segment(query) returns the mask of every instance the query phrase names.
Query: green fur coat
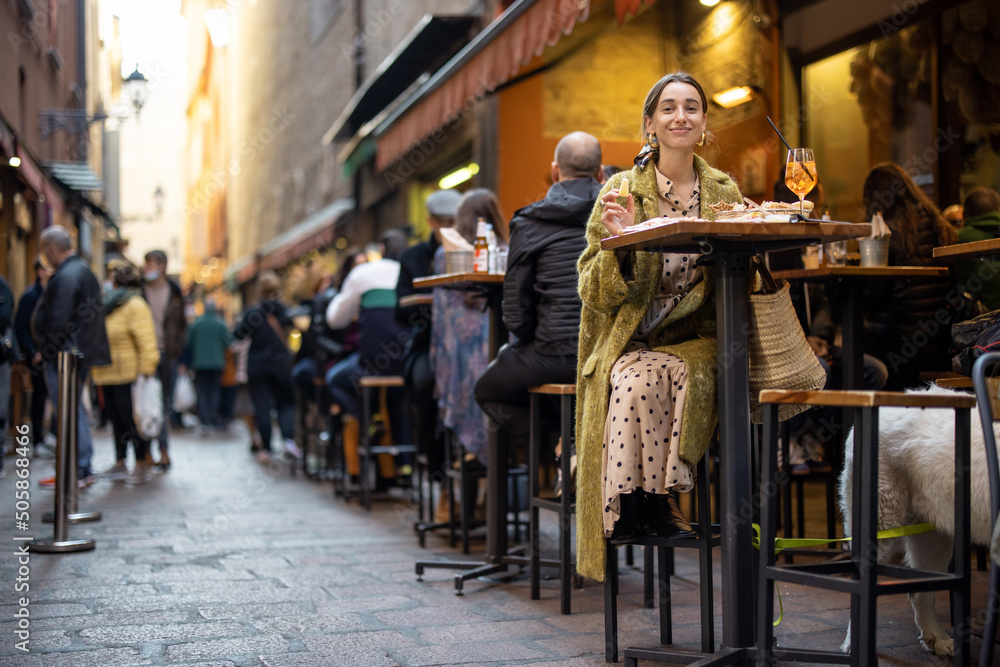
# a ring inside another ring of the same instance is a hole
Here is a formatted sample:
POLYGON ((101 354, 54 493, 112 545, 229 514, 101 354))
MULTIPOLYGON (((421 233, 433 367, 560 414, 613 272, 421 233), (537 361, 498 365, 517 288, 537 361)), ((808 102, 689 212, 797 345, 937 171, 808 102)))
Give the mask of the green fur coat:
MULTIPOLYGON (((616 253, 601 250, 600 241, 609 235, 601 221, 602 209, 598 197, 586 229, 588 246, 578 261, 579 291, 582 302, 577 376, 576 442, 578 459, 577 484, 577 569, 581 575, 600 581, 604 581, 605 555, 601 483, 604 429, 608 409, 611 371, 651 304, 660 283, 663 266, 662 253, 632 251, 628 260, 634 268, 632 280, 624 280, 616 253)), ((685 360, 689 372, 688 393, 682 416, 680 456, 692 466, 702 458, 717 421, 714 273, 707 267, 702 278, 677 305, 650 336, 650 349, 673 354, 685 360)), ((660 216, 654 161, 650 161, 646 167, 616 174, 603 186, 601 197, 628 175, 634 200, 636 223, 660 216)), ((714 219, 709 203, 744 201, 736 184, 724 173, 708 166, 703 159, 695 155, 694 166, 699 176, 701 189, 700 218, 714 219)))

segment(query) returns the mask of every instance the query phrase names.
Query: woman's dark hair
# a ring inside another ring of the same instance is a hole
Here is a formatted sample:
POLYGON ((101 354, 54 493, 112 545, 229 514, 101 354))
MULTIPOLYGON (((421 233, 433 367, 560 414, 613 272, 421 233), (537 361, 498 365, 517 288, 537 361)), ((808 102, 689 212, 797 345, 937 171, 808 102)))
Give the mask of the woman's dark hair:
POLYGON ((456 213, 454 227, 467 240, 471 243, 475 242, 477 222, 479 218, 483 218, 486 222, 492 224, 498 239, 507 242, 509 235, 507 220, 502 216, 496 196, 490 189, 478 188, 465 193, 459 203, 456 213))
POLYGON ((665 87, 671 83, 676 82, 684 83, 692 86, 698 91, 701 101, 703 114, 707 112, 707 99, 704 91, 700 84, 689 73, 678 71, 665 76, 655 83, 648 93, 643 106, 643 113, 640 122, 640 137, 645 139, 646 131, 645 121, 647 117, 652 117, 655 111, 661 95, 665 87))
POLYGON ((367 262, 367 257, 362 249, 356 247, 352 247, 347 250, 344 255, 340 265, 336 282, 336 286, 338 289, 342 286, 344 281, 351 270, 355 267, 357 258, 360 254, 367 262))
POLYGON ((931 258, 922 256, 919 251, 921 229, 925 227, 927 220, 931 220, 935 246, 951 245, 957 243, 957 233, 922 189, 917 186, 906 171, 894 163, 884 162, 874 166, 867 175, 863 188, 863 199, 868 220, 878 211, 880 212, 891 231, 890 246, 895 262, 901 264, 928 264, 931 258))
POLYGON ((108 269, 113 283, 121 287, 132 288, 140 288, 142 285, 140 272, 137 267, 126 261, 116 259, 109 262, 108 269))

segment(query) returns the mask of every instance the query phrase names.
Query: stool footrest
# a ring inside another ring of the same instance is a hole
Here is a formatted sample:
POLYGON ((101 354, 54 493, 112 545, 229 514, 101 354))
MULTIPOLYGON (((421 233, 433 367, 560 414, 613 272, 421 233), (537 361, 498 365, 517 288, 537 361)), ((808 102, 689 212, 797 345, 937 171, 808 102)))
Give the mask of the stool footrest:
POLYGON ((850 664, 851 660, 851 654, 838 651, 830 651, 813 649, 781 648, 776 648, 771 652, 776 661, 787 662, 816 662, 832 664, 850 664))
MULTIPOLYGON (((531 506, 556 512, 560 512, 563 510, 562 501, 544 498, 535 497, 530 499, 531 506)), ((575 513, 575 503, 571 503, 569 509, 569 513, 575 513)))
MULTIPOLYGON (((857 566, 851 561, 786 565, 778 565, 767 567, 765 576, 768 581, 779 581, 847 593, 859 593, 863 590, 857 566), (850 579, 842 576, 850 574, 850 579)), ((875 595, 885 595, 954 589, 962 584, 962 577, 954 574, 917 570, 902 567, 886 565, 877 565, 875 577, 892 579, 892 581, 881 581, 875 584, 875 595)))

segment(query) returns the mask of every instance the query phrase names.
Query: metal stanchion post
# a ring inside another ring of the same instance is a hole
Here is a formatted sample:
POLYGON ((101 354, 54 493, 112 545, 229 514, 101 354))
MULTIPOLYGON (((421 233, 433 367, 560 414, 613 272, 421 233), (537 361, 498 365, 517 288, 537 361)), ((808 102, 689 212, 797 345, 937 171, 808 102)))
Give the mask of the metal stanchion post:
POLYGON ((58 436, 56 454, 55 508, 53 513, 54 535, 52 540, 36 540, 27 544, 31 551, 43 553, 60 553, 84 551, 96 548, 94 540, 68 540, 68 531, 70 503, 75 503, 77 488, 77 465, 78 377, 78 352, 59 352, 58 363, 58 436))
MULTIPOLYGON (((69 352, 60 354, 60 389, 62 385, 63 363, 61 354, 67 354, 72 361, 67 368, 67 373, 70 378, 70 388, 71 400, 67 400, 67 406, 70 410, 68 424, 68 442, 73 443, 68 452, 70 479, 66 488, 68 496, 68 509, 65 520, 70 524, 101 521, 103 515, 99 512, 79 512, 78 507, 78 500, 79 490, 78 485, 77 444, 79 436, 78 429, 79 394, 78 389, 80 385, 79 372, 79 352, 69 352)), ((54 523, 55 512, 46 512, 41 519, 46 523, 54 523)), ((60 430, 60 443, 62 433, 60 430)))

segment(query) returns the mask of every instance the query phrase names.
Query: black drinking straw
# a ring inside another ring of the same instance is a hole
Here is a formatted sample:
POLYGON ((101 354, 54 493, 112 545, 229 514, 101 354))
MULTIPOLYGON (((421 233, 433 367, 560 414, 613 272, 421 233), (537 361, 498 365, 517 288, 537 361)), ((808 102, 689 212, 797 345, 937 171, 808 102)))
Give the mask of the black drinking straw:
MULTIPOLYGON (((789 151, 792 152, 793 150, 781 133, 775 125, 767 115, 766 118, 769 123, 789 151)), ((810 180, 815 181, 815 179, 802 162, 796 161, 802 167, 804 172, 810 177, 810 180)))
POLYGON ((766 118, 769 123, 789 151, 793 150, 781 133, 775 125, 767 115, 766 118))

